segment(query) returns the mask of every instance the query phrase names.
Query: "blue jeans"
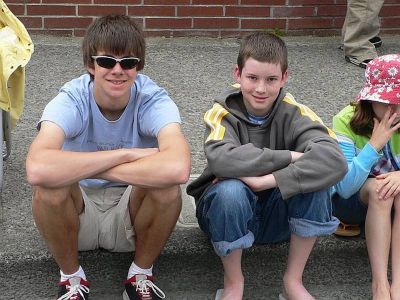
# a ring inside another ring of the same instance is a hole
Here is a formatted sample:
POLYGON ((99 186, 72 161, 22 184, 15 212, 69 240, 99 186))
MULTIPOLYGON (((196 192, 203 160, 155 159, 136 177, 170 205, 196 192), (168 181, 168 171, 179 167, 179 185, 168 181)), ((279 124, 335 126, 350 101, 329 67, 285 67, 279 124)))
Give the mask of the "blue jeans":
POLYGON ((288 240, 292 233, 302 237, 320 236, 332 234, 336 229, 339 222, 332 214, 332 209, 329 189, 311 193, 297 195, 285 200, 282 199, 279 189, 271 189, 259 193, 255 193, 241 181, 236 179, 227 179, 210 186, 199 201, 196 213, 200 227, 210 238, 216 253, 220 256, 225 256, 235 249, 250 248, 253 243, 260 244, 274 243, 288 240))
POLYGON ((339 219, 343 222, 349 224, 356 224, 360 225, 365 222, 368 206, 361 202, 359 192, 356 193, 349 198, 345 199, 343 198, 336 193, 332 196, 332 201, 333 215, 339 219))

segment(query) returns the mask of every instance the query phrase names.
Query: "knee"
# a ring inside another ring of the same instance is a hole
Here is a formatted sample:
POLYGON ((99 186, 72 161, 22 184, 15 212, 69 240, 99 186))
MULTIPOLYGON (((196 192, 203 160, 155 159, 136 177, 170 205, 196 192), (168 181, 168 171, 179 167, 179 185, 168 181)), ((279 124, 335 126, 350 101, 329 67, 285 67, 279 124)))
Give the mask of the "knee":
POLYGON ((324 211, 328 210, 331 211, 332 207, 332 199, 330 193, 330 192, 327 188, 326 190, 322 190, 308 193, 304 194, 300 194, 296 195, 292 198, 289 199, 292 200, 297 200, 292 202, 296 206, 303 206, 318 211, 324 211))
POLYGON ((251 203, 255 203, 256 197, 246 185, 242 181, 234 179, 228 179, 217 183, 215 187, 210 192, 208 195, 211 201, 211 205, 220 212, 230 212, 229 214, 241 213, 243 211, 251 208, 251 203))
POLYGON ((49 189, 41 187, 36 187, 34 191, 33 200, 33 205, 36 206, 38 205, 43 206, 50 207, 48 208, 55 207, 59 207, 61 206, 67 201, 69 193, 69 190, 65 188, 59 189, 49 189))
POLYGON ((176 205, 180 205, 181 201, 181 189, 179 185, 178 185, 163 189, 156 189, 150 190, 150 189, 145 192, 153 201, 156 205, 168 208, 168 207, 172 207, 176 205))
POLYGON ((288 214, 290 218, 301 219, 306 219, 321 222, 330 222, 332 219, 332 205, 330 191, 328 190, 319 190, 321 191, 312 192, 304 194, 300 194, 296 195, 291 198, 287 199, 288 214))
POLYGON ((368 204, 368 208, 371 209, 376 209, 382 211, 390 211, 392 208, 394 203, 394 199, 393 197, 386 199, 379 199, 379 197, 377 193, 375 192, 369 194, 368 204))
POLYGON ((316 203, 321 206, 326 207, 331 207, 332 204, 331 191, 330 189, 325 189, 310 193, 311 199, 311 203, 315 204, 316 203), (314 201, 317 199, 318 199, 318 201, 314 201))

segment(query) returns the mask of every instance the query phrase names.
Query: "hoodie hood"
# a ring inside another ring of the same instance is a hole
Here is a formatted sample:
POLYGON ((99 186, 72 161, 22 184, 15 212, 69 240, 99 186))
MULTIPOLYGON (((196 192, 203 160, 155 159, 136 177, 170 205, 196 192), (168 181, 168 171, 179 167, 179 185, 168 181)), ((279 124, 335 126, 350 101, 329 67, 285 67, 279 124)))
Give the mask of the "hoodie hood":
MULTIPOLYGON (((220 104, 236 117, 245 122, 249 124, 253 124, 249 120, 245 112, 247 111, 243 101, 243 96, 239 84, 233 84, 231 88, 222 93, 216 97, 215 102, 220 104)), ((274 116, 277 110, 280 103, 284 97, 286 93, 281 89, 279 94, 269 114, 269 117, 274 116)), ((262 126, 267 126, 269 122, 265 122, 262 126)))

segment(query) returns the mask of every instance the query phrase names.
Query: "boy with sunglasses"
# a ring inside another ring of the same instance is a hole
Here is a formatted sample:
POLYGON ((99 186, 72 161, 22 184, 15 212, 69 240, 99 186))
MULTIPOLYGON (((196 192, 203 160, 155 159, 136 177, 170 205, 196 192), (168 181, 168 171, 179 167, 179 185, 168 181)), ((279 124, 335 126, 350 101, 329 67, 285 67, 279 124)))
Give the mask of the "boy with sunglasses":
POLYGON ((190 150, 180 127, 181 121, 177 107, 165 91, 146 76, 138 73, 145 65, 145 41, 142 31, 134 21, 127 16, 111 15, 96 19, 87 30, 82 46, 84 64, 88 73, 65 84, 55 98, 48 103, 38 124, 38 133, 29 150, 26 163, 28 182, 34 187, 33 212, 36 225, 46 244, 60 268, 59 299, 89 299, 89 284, 78 260, 78 250, 106 249, 110 251, 136 251, 128 272, 123 299, 160 299, 166 296, 153 282, 152 267, 154 262, 162 250, 176 223, 181 209, 181 194, 180 185, 188 180, 190 172, 190 150))
POLYGON ((234 77, 238 83, 215 99, 213 106, 205 115, 206 130, 204 147, 208 165, 200 177, 188 186, 187 192, 196 199, 197 215, 199 226, 210 238, 216 254, 221 257, 224 273, 224 288, 217 291, 215 299, 238 300, 243 298, 244 279, 241 267, 242 249, 250 248, 253 244, 267 244, 290 240, 287 268, 283 278, 283 289, 278 299, 303 300, 314 299, 303 285, 302 278, 305 266, 317 237, 334 233, 339 222, 332 214, 330 195, 330 187, 345 174, 347 166, 334 135, 309 108, 297 102, 284 88, 288 78, 287 48, 283 40, 272 34, 261 32, 243 37, 234 71, 234 77))

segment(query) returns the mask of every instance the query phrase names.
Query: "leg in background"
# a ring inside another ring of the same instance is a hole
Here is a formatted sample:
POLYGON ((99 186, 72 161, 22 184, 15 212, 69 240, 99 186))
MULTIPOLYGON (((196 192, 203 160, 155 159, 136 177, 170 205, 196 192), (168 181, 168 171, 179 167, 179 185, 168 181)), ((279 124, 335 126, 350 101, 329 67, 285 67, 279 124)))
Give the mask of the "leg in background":
POLYGON ((393 198, 385 200, 379 200, 376 191, 376 180, 372 178, 373 179, 368 179, 361 189, 360 193, 361 199, 364 203, 368 203, 368 208, 365 226, 366 241, 372 274, 372 295, 374 300, 382 300, 386 299, 390 300, 390 287, 387 274, 388 268, 388 263, 391 239, 391 213, 393 202, 393 198))
POLYGON ((392 277, 391 292, 390 290, 391 296, 391 300, 400 300, 400 195, 397 195, 394 200, 394 217, 392 225, 391 257, 392 263, 392 277))

